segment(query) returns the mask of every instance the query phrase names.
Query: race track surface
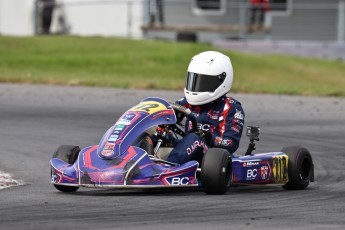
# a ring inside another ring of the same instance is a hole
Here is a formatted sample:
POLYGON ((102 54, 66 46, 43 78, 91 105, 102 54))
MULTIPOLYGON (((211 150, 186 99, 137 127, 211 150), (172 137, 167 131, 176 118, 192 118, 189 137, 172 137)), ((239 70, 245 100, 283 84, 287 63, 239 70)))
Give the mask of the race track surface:
MULTIPOLYGON (((256 95, 237 94, 233 96, 242 102, 246 115, 246 125, 261 125, 261 140, 257 146, 257 152, 278 151, 284 146, 295 144, 303 145, 310 150, 314 159, 316 182, 303 191, 286 191, 279 187, 239 187, 231 189, 226 195, 209 196, 200 191, 191 190, 159 191, 128 190, 122 191, 88 189, 84 188, 73 194, 65 194, 57 191, 50 183, 50 172, 49 161, 56 148, 62 144, 72 144, 84 147, 98 143, 103 134, 117 119, 126 110, 146 96, 157 96, 173 100, 182 96, 182 92, 105 89, 94 88, 37 86, 0 84, 0 171, 11 173, 15 178, 23 180, 27 185, 0 190, 0 229, 183 229, 345 229, 345 152, 344 148, 345 130, 345 99, 334 98, 256 95)), ((238 154, 244 153, 248 143, 247 137, 243 136, 238 154)))

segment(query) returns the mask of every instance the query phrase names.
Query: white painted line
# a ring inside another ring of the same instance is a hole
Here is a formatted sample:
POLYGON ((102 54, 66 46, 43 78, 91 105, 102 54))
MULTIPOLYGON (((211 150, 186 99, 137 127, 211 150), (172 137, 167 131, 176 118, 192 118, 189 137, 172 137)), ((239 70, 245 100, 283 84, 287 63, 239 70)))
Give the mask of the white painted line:
POLYGON ((0 173, 0 189, 8 188, 14 186, 24 185, 24 182, 20 180, 13 179, 10 174, 2 172, 1 170, 0 173))

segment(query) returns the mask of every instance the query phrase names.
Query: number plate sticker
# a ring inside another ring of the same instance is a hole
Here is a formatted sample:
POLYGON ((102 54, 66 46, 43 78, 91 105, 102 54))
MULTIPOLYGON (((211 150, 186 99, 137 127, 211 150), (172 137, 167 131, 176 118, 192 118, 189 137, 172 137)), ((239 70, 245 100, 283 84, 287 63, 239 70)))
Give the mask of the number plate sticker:
POLYGON ((151 114, 162 110, 166 110, 167 108, 166 106, 161 103, 160 103, 156 101, 145 101, 131 108, 129 111, 140 112, 145 112, 151 114))
POLYGON ((274 156, 273 159, 273 171, 275 183, 284 183, 288 182, 288 156, 286 155, 282 155, 284 156, 274 156))

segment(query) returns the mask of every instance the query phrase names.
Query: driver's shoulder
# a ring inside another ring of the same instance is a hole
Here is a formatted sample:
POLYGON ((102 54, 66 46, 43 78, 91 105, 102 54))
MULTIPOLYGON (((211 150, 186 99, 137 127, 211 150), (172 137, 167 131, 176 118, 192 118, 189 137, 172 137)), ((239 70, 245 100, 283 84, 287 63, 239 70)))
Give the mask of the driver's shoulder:
POLYGON ((241 107, 242 106, 240 101, 239 101, 236 99, 232 97, 225 97, 224 99, 225 103, 231 106, 241 107))
POLYGON ((240 102, 234 98, 232 97, 225 97, 225 103, 224 108, 227 108, 229 109, 229 114, 237 113, 241 112, 240 113, 244 114, 244 111, 240 102), (227 107, 231 107, 229 108, 227 107))
POLYGON ((189 106, 189 103, 188 103, 186 98, 184 97, 180 99, 175 102, 176 104, 187 107, 189 106))

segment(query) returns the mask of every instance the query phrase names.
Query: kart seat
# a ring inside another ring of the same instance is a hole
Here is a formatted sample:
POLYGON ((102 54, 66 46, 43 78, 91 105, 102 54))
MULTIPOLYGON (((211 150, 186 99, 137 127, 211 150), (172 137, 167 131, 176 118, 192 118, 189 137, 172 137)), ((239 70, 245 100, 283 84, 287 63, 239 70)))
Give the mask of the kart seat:
POLYGON ((169 147, 161 147, 156 154, 157 157, 163 160, 167 160, 168 156, 169 158, 170 152, 171 152, 173 148, 169 147))

